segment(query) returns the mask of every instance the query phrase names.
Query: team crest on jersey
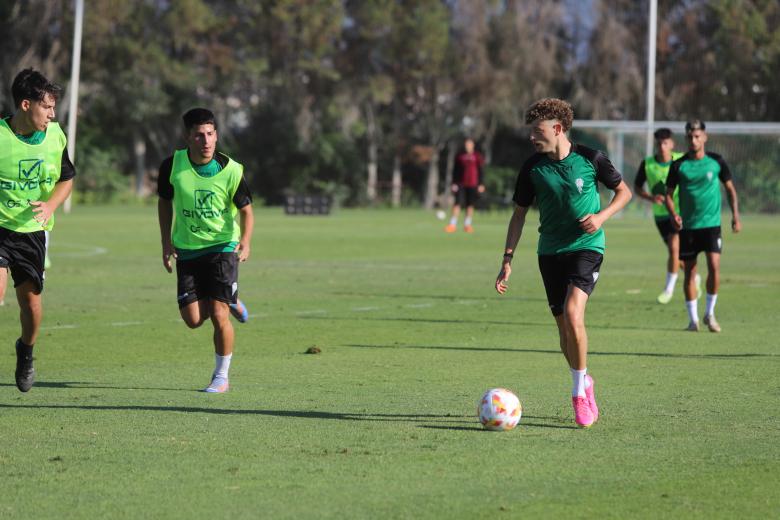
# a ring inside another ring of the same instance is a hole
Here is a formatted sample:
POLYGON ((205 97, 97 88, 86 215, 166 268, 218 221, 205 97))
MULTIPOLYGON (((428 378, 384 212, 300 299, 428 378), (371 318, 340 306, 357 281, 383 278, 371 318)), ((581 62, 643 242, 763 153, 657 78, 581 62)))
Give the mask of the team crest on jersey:
POLYGON ((579 193, 582 194, 584 183, 583 179, 581 178, 577 178, 575 181, 575 185, 577 188, 579 193))
POLYGON ((706 175, 708 180, 709 181, 711 182, 713 178, 714 173, 712 171, 708 171, 706 175))

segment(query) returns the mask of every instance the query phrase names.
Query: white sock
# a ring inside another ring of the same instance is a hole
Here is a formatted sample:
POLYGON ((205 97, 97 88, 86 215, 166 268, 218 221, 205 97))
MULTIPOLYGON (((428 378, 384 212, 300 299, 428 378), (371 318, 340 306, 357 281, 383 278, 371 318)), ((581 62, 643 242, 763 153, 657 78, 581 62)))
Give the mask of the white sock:
POLYGON ((215 366, 214 377, 221 377, 227 379, 231 361, 232 357, 232 353, 225 356, 221 356, 215 353, 215 366))
POLYGON ((678 278, 678 274, 676 273, 667 272, 666 279, 666 285, 664 291, 669 294, 673 293, 676 282, 678 278))
POLYGON ((712 294, 706 293, 706 309, 705 316, 712 316, 714 313, 714 309, 716 304, 717 298, 717 294, 712 294))
POLYGON ((468 217, 467 215, 464 220, 464 226, 468 226, 472 225, 472 217, 468 217))
POLYGON ((572 397, 585 397, 585 376, 587 372, 587 369, 577 370, 570 368, 573 383, 572 392, 572 397))
POLYGON ((693 300, 689 301, 686 301, 686 306, 688 313, 690 322, 694 323, 698 323, 699 319, 698 317, 697 300, 693 300))
POLYGON ((455 226, 457 225, 457 220, 458 220, 456 216, 452 216, 450 220, 450 225, 455 226))

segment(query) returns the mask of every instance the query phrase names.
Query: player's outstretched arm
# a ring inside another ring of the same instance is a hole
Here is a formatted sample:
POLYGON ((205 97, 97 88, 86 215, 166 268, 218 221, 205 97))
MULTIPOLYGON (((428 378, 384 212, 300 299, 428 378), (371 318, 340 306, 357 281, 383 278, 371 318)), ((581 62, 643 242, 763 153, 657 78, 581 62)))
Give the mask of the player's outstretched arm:
POLYGON ((43 226, 46 225, 57 208, 65 201, 72 191, 73 179, 68 180, 56 183, 55 187, 47 201, 31 201, 32 209, 34 216, 33 218, 43 226))
POLYGON ((736 188, 732 180, 727 180, 724 184, 727 194, 727 200, 732 212, 732 231, 737 234, 741 229, 741 224, 738 206, 738 200, 736 188))
POLYGON ((520 239, 529 207, 520 206, 516 206, 511 218, 508 226, 506 242, 500 270, 495 282, 495 287, 498 293, 502 295, 506 293, 508 286, 508 281, 511 274, 511 263, 516 246, 520 239))
POLYGON ((600 229, 605 221, 612 217, 616 213, 622 209, 631 200, 632 196, 631 190, 622 179, 619 184, 613 189, 615 195, 607 206, 596 214, 590 214, 583 216, 580 220, 580 228, 589 233, 594 233, 600 229))
POLYGON ((158 217, 161 236, 162 252, 162 260, 165 268, 170 274, 172 271, 171 257, 175 258, 176 254, 171 239, 171 232, 173 216, 173 208, 172 201, 160 198, 158 200, 158 217))
POLYGON ((254 225, 254 218, 251 204, 248 204, 239 209, 239 213, 241 233, 241 238, 236 250, 240 262, 244 262, 249 258, 251 237, 254 225))

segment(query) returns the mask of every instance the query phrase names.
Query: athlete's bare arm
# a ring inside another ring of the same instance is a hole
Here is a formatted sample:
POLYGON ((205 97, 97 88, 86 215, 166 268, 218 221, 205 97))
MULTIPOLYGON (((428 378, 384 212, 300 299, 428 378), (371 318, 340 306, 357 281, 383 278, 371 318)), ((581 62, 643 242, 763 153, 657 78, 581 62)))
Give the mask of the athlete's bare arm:
POLYGON ((520 239, 529 207, 520 206, 516 206, 509 223, 508 227, 503 260, 500 271, 495 282, 495 287, 498 293, 502 295, 506 293, 508 286, 508 281, 511 274, 511 264, 512 256, 520 239))

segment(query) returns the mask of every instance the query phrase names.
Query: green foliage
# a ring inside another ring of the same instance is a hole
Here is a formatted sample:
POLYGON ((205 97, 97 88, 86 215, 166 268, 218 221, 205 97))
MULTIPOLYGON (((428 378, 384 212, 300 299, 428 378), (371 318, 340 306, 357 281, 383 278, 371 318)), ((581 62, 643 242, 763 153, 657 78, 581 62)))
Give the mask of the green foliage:
POLYGON ((104 148, 96 146, 84 146, 77 155, 78 159, 76 166, 77 173, 74 183, 74 199, 77 204, 109 203, 128 198, 131 194, 129 179, 121 173, 121 156, 116 148, 104 148))
POLYGON ((513 168, 487 165, 484 170, 484 177, 483 179, 486 190, 486 195, 490 198, 500 201, 510 200, 514 192, 515 184, 517 178, 518 170, 513 168))

